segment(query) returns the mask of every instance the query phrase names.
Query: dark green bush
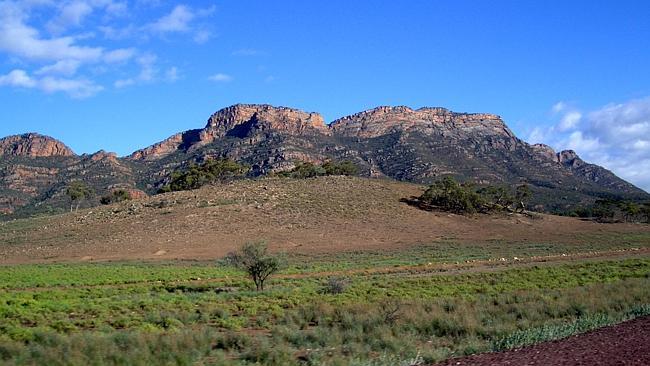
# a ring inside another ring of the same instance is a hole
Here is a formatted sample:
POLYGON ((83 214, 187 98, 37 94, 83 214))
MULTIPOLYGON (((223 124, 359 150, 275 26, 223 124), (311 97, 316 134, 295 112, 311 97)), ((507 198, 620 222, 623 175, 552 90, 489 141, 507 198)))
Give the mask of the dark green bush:
POLYGON ((110 204, 124 201, 133 199, 131 195, 128 191, 120 189, 121 190, 115 190, 110 194, 106 196, 104 196, 100 199, 100 203, 106 205, 110 204))
POLYGON ((486 213, 496 211, 507 211, 524 212, 528 201, 531 195, 531 191, 528 185, 524 184, 517 186, 513 193, 511 188, 503 186, 484 186, 477 189, 472 183, 461 183, 450 177, 446 177, 441 180, 434 182, 417 200, 418 205, 422 208, 429 209, 437 209, 461 214, 486 213))
POLYGON ((211 159, 199 165, 191 165, 187 170, 180 172, 179 171, 172 173, 169 183, 164 186, 160 189, 160 193, 176 191, 180 191, 196 189, 208 184, 235 178, 242 177, 248 172, 249 168, 246 166, 229 159, 219 159, 215 160, 211 159))
POLYGON ((438 208, 444 211, 448 211, 462 214, 467 213, 475 213, 479 211, 483 211, 485 206, 485 200, 471 185, 459 183, 450 177, 446 177, 436 182, 429 187, 419 198, 421 202, 427 205, 438 208))
POLYGON ((310 178, 314 177, 340 175, 350 176, 358 174, 358 169, 356 165, 349 161, 336 162, 328 161, 321 165, 316 165, 309 162, 298 163, 292 170, 278 173, 279 176, 298 179, 310 178))

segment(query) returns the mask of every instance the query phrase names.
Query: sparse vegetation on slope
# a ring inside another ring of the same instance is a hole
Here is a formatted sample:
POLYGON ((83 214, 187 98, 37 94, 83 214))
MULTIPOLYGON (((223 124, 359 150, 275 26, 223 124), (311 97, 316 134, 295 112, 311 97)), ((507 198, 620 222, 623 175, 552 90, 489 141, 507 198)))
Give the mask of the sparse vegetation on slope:
POLYGON ((504 211, 517 212, 524 212, 528 201, 532 195, 530 189, 527 184, 518 185, 513 193, 509 187, 501 186, 485 186, 478 188, 474 185, 470 183, 460 183, 451 177, 445 177, 429 186, 423 194, 415 200, 407 201, 413 203, 422 208, 430 210, 434 209, 462 214, 484 213, 504 211))
POLYGON ((650 223, 650 201, 642 203, 627 200, 613 199, 603 199, 597 201, 592 205, 584 207, 579 207, 572 211, 568 212, 568 215, 594 219, 603 222, 627 222, 650 223))
POLYGON ((196 189, 208 184, 244 176, 249 169, 248 167, 229 159, 210 159, 199 165, 190 164, 189 168, 183 171, 178 171, 171 174, 170 181, 160 189, 160 193, 189 190, 196 189))
POLYGON ((352 176, 358 174, 358 167, 353 163, 349 161, 336 162, 328 161, 319 166, 312 163, 306 162, 299 163, 291 170, 278 173, 278 176, 290 178, 302 179, 323 176, 352 176))

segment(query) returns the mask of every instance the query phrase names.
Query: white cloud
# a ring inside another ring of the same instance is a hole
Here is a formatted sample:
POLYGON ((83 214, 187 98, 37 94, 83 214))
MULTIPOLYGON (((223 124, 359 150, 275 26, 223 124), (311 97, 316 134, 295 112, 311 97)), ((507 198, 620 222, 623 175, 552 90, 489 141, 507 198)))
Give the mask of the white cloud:
POLYGON ((158 69, 154 66, 157 60, 157 56, 152 54, 147 54, 142 56, 137 59, 137 63, 141 66, 141 70, 138 79, 146 82, 154 80, 158 71, 158 69))
POLYGON ((126 2, 114 2, 110 1, 106 6, 106 11, 108 15, 115 17, 120 17, 126 15, 128 10, 128 6, 126 2))
POLYGON ((208 80, 216 82, 229 82, 233 80, 233 77, 227 74, 222 73, 218 73, 208 77, 208 80))
POLYGON ((606 167, 621 177, 650 192, 650 96, 617 104, 611 104, 579 116, 570 116, 574 111, 566 107, 558 108, 558 113, 565 112, 560 120, 556 125, 545 128, 536 128, 529 134, 529 142, 543 142, 559 150, 568 149, 573 149, 585 160, 606 167))
POLYGON ((128 45, 115 49, 100 42, 106 40, 137 41, 141 44, 149 41, 153 35, 163 36, 173 33, 183 33, 184 37, 199 44, 209 41, 212 35, 208 24, 204 24, 200 21, 214 12, 216 7, 199 8, 180 4, 170 8, 168 13, 148 24, 130 24, 119 17, 128 15, 130 19, 139 19, 131 14, 137 11, 154 12, 151 7, 164 6, 163 2, 153 1, 99 0, 0 0, 0 56, 6 56, 14 65, 20 65, 18 70, 0 70, 2 77, 2 86, 40 90, 47 93, 63 92, 75 97, 86 97, 97 93, 102 89, 97 80, 105 78, 108 73, 114 72, 119 75, 113 83, 116 88, 137 84, 165 81, 172 82, 180 79, 179 69, 171 65, 162 70, 156 55, 128 45), (95 33, 103 34, 102 38, 96 37, 95 33))
POLYGON ((104 38, 111 40, 123 40, 128 38, 132 38, 134 35, 138 34, 137 28, 132 25, 124 26, 126 27, 117 28, 107 25, 103 25, 96 28, 103 34, 104 38))
POLYGON ((155 22, 150 24, 149 27, 153 31, 162 33, 171 32, 185 32, 190 30, 190 23, 196 16, 191 9, 184 5, 178 5, 167 15, 162 17, 155 22))
POLYGON ((124 62, 129 60, 135 56, 137 52, 135 48, 121 48, 123 49, 118 49, 108 52, 104 56, 104 61, 108 63, 119 63, 124 62))
POLYGON ((156 65, 157 61, 157 56, 153 54, 145 54, 136 58, 136 62, 140 67, 140 71, 138 75, 130 78, 117 80, 113 84, 115 88, 122 88, 133 85, 138 84, 153 82, 157 79, 159 70, 156 65))
POLYGON ((45 77, 39 81, 39 88, 48 93, 60 92, 64 92, 75 98, 86 98, 94 95, 103 90, 104 88, 87 79, 66 79, 49 77, 45 77))
POLYGON ((195 33, 193 40, 198 44, 203 44, 210 40, 212 37, 212 33, 208 31, 204 30, 200 30, 195 33))
POLYGON ((175 67, 171 67, 165 71, 165 80, 169 82, 174 82, 180 79, 179 73, 177 67, 173 66, 175 67))
POLYGON ((5 85, 20 87, 28 88, 32 88, 36 86, 36 81, 31 78, 24 70, 17 69, 12 71, 6 75, 0 75, 0 86, 5 85))
POLYGON ((35 74, 39 75, 46 74, 59 74, 67 76, 71 76, 75 74, 80 66, 81 62, 77 60, 67 59, 65 60, 60 60, 53 64, 45 66, 36 71, 35 74))
POLYGON ((120 89, 118 88, 122 88, 133 85, 135 84, 135 80, 131 78, 127 78, 129 79, 121 79, 114 82, 114 87, 120 89))
POLYGON ((67 28, 72 27, 80 26, 85 17, 91 14, 93 10, 93 7, 85 1, 71 1, 62 5, 59 15, 54 19, 49 22, 46 26, 49 31, 55 33, 59 33, 65 31, 67 28))
POLYGON ((572 111, 565 114, 558 125, 559 131, 565 131, 573 129, 577 126, 580 121, 582 117, 581 113, 576 111, 572 111))
POLYGON ((568 138, 564 143, 568 146, 573 150, 588 154, 592 152, 597 151, 601 148, 598 137, 586 137, 582 131, 575 131, 570 134, 568 138))
POLYGON ((58 61, 64 59, 73 59, 83 61, 97 61, 101 56, 104 50, 100 47, 87 47, 75 45, 76 39, 70 36, 45 39, 41 38, 38 31, 34 28, 28 26, 22 22, 23 15, 19 13, 14 13, 10 10, 0 8, 0 49, 13 55, 31 60, 35 60, 58 61))
POLYGON ((194 9, 182 4, 174 7, 169 14, 163 16, 155 21, 144 26, 143 30, 151 32, 160 35, 171 33, 187 33, 192 32, 194 42, 198 44, 202 44, 207 42, 212 37, 212 33, 204 27, 195 24, 198 19, 210 16, 215 10, 214 6, 201 9, 194 9))
POLYGON ((17 87, 32 89, 38 89, 47 93, 64 92, 74 98, 84 98, 89 97, 103 90, 104 88, 87 79, 74 79, 58 78, 47 76, 40 79, 31 77, 25 70, 16 69, 5 75, 0 76, 0 85, 7 85, 17 87))
POLYGON ((561 101, 553 105, 551 111, 555 114, 559 113, 566 109, 567 108, 567 104, 565 102, 561 101))

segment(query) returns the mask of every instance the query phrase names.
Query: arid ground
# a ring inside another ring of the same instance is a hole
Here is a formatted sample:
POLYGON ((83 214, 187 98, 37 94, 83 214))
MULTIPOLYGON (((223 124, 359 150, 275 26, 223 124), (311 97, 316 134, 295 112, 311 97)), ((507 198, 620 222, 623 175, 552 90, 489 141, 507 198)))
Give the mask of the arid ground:
POLYGON ((650 365, 650 317, 643 317, 616 325, 606 327, 560 340, 541 344, 520 349, 502 352, 482 354, 465 358, 452 359, 438 365, 444 366, 522 365, 530 366, 539 365, 569 366, 582 365, 598 366, 613 365, 650 365))
POLYGON ((540 214, 459 215, 424 211, 400 201, 423 192, 421 186, 392 181, 342 177, 325 177, 314 179, 270 179, 238 181, 191 191, 166 194, 64 214, 0 223, 0 362, 10 364, 88 364, 291 365, 423 365, 454 359, 448 363, 519 364, 519 360, 555 362, 575 348, 567 364, 613 360, 635 364, 643 360, 631 341, 624 344, 631 351, 621 356, 620 347, 600 347, 597 355, 588 353, 588 348, 636 333, 639 340, 647 339, 647 327, 634 322, 554 343, 544 343, 650 315, 650 227, 645 224, 604 224, 572 218, 540 214), (220 259, 246 242, 266 240, 272 253, 284 256, 287 265, 272 277, 264 292, 255 291, 246 275, 220 259))
POLYGON ((0 249, 0 260, 4 263, 62 262, 90 260, 179 259, 217 259, 248 241, 266 240, 274 251, 309 254, 364 250, 397 250, 422 244, 447 246, 500 246, 562 243, 568 252, 597 251, 609 248, 614 240, 620 245, 632 247, 650 232, 649 225, 624 224, 604 225, 573 218, 539 214, 529 217, 517 214, 492 216, 478 215, 470 217, 445 213, 423 211, 399 201, 422 192, 422 186, 391 181, 341 177, 327 177, 314 180, 267 179, 256 181, 237 181, 230 184, 204 188, 194 191, 173 193, 62 215, 0 223, 0 239, 5 244, 0 249))

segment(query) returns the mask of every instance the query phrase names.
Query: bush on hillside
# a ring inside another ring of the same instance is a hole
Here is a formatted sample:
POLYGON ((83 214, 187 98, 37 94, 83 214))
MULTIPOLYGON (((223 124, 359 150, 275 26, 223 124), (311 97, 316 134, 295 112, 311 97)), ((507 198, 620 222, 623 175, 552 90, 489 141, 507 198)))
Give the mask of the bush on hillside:
POLYGON ((220 181, 242 177, 248 172, 249 168, 246 166, 229 159, 210 159, 199 165, 192 164, 186 171, 172 173, 169 183, 164 186, 160 189, 160 193, 176 191, 180 191, 196 189, 208 184, 220 181))
POLYGON ((435 182, 418 198, 421 202, 427 205, 438 208, 444 211, 448 211, 461 214, 468 213, 474 213, 483 210, 485 203, 483 197, 476 191, 472 185, 459 183, 449 176, 443 179, 435 182))
POLYGON ((570 216, 575 216, 585 218, 591 218, 601 222, 629 222, 650 223, 650 202, 641 203, 635 201, 612 198, 601 199, 590 205, 579 207, 566 213, 570 216))
POLYGON ((316 165, 309 162, 298 163, 292 170, 278 173, 279 176, 283 177, 299 179, 312 178, 311 177, 341 175, 350 176, 358 174, 358 167, 350 161, 334 162, 328 161, 321 165, 316 165))
POLYGON ((525 212, 526 204, 531 196, 531 191, 527 184, 518 185, 514 190, 505 186, 485 186, 477 188, 472 183, 463 183, 457 182, 453 177, 446 177, 441 180, 434 182, 421 196, 416 198, 415 201, 419 207, 426 209, 435 209, 462 214, 485 213, 503 211, 525 212))
POLYGON ((125 201, 133 199, 131 195, 128 191, 121 189, 118 190, 115 190, 111 192, 111 194, 104 196, 100 199, 100 203, 106 205, 110 204, 125 201))

